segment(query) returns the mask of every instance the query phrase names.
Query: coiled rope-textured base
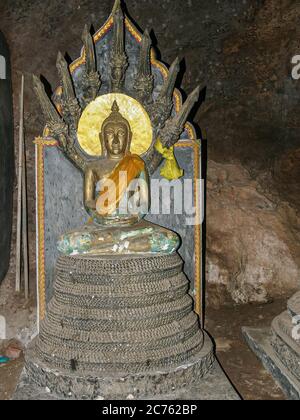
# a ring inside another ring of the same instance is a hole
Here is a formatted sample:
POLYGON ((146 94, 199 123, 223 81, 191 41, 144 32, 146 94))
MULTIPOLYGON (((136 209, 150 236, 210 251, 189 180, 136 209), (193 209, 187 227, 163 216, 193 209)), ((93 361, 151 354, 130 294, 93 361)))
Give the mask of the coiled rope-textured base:
POLYGON ((29 374, 38 384, 64 396, 71 394, 77 398, 84 397, 95 398, 100 395, 107 398, 116 397, 122 398, 130 394, 150 393, 153 395, 166 392, 173 387, 181 387, 201 377, 208 371, 214 360, 212 343, 199 327, 198 318, 194 312, 192 299, 188 294, 189 284, 182 270, 182 261, 177 253, 164 256, 96 257, 73 257, 61 256, 57 263, 54 296, 48 308, 47 316, 41 327, 39 336, 28 351, 26 357, 26 366, 29 374))

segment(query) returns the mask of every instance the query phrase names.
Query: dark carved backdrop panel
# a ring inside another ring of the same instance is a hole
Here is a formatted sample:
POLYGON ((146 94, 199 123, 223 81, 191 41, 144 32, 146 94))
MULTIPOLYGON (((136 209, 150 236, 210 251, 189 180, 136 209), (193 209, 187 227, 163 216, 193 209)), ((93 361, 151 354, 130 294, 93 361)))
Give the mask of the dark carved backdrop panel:
MULTIPOLYGON (((60 235, 87 222, 88 216, 84 209, 82 193, 82 172, 85 162, 94 158, 81 144, 77 129, 78 112, 85 109, 97 95, 104 95, 110 92, 113 86, 110 71, 113 48, 114 24, 112 14, 92 38, 86 27, 83 36, 84 48, 80 57, 69 66, 60 54, 57 63, 62 85, 55 90, 51 104, 38 77, 34 79, 35 89, 48 122, 42 137, 36 139, 37 159, 37 184, 38 244, 37 263, 38 267, 39 313, 41 320, 45 316, 47 305, 53 294, 54 267, 57 258, 56 241, 60 235), (75 166, 67 160, 65 154, 75 162, 75 166), (64 96, 64 92, 68 92, 69 100, 64 96), (61 116, 68 120, 68 127, 61 116), (88 48, 92 42, 94 48, 88 48), (91 90, 87 91, 87 83, 91 90), (97 72, 93 71, 96 65, 97 72)), ((151 117, 153 135, 151 147, 146 154, 142 156, 153 180, 160 179, 160 172, 158 168, 163 161, 162 155, 153 147, 159 137, 164 146, 168 148, 175 145, 177 159, 184 172, 184 176, 181 181, 191 180, 189 193, 195 206, 198 202, 198 219, 200 219, 200 197, 195 185, 201 176, 201 145, 196 139, 194 126, 186 121, 191 108, 199 96, 199 87, 194 91, 183 104, 181 93, 174 87, 180 64, 176 59, 169 70, 156 57, 155 51, 151 49, 148 63, 153 83, 153 90, 148 97, 143 99, 144 107, 151 117)), ((191 290, 196 302, 196 312, 200 315, 202 298, 201 277, 201 225, 186 226, 186 214, 179 215, 172 213, 168 215, 149 215, 148 220, 178 232, 182 239, 181 255, 185 263, 185 272, 191 283, 191 290)), ((139 98, 140 91, 136 91, 141 53, 149 41, 147 31, 142 35, 125 14, 124 25, 124 40, 128 65, 121 91, 132 98, 139 98)))
MULTIPOLYGON (((82 175, 63 155, 57 148, 54 142, 37 141, 38 199, 38 262, 39 284, 42 289, 40 294, 40 309, 45 307, 53 295, 53 284, 55 276, 55 265, 58 255, 56 244, 57 238, 65 232, 76 228, 87 223, 88 215, 83 206, 82 185, 82 175)), ((179 252, 185 262, 184 270, 191 283, 191 293, 195 298, 197 311, 200 311, 201 303, 201 231, 200 226, 186 226, 187 214, 175 215, 171 205, 171 214, 148 215, 147 220, 178 232, 182 239, 182 245, 179 252)), ((196 179, 200 179, 200 147, 189 141, 181 141, 176 146, 176 156, 185 173, 184 179, 191 179, 194 187, 196 179)), ((201 199, 195 189, 191 187, 190 192, 193 205, 199 204, 201 199)), ((154 174, 153 179, 162 179, 158 171, 154 174)), ((183 200, 187 198, 183 196, 183 200)))

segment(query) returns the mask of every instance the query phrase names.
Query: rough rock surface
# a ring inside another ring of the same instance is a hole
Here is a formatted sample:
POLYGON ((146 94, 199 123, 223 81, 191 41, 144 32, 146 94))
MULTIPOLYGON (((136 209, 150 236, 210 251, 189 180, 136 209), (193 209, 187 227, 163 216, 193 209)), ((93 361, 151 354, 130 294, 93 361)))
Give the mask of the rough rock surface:
POLYGON ((258 182, 250 178, 249 174, 240 164, 219 164, 211 161, 209 165, 208 178, 208 247, 207 258, 208 301, 216 303, 221 303, 229 297, 237 303, 267 302, 272 299, 281 295, 290 294, 300 286, 299 249, 299 216, 295 210, 285 202, 280 201, 273 196, 269 197, 260 190, 258 182), (225 293, 221 296, 222 287, 225 293))
MULTIPOLYGON (((298 25, 300 14, 299 2, 288 0, 252 0, 234 1, 188 0, 184 3, 180 0, 126 0, 128 11, 142 28, 153 28, 163 59, 169 63, 178 55, 185 58, 186 73, 182 80, 184 89, 188 92, 198 83, 207 87, 206 102, 194 118, 201 128, 208 141, 210 177, 208 204, 208 281, 215 286, 217 301, 225 302, 224 289, 229 292, 228 297, 238 302, 265 301, 283 292, 290 294, 290 289, 296 287, 298 271, 299 249, 295 242, 300 232, 296 213, 300 207, 299 180, 299 140, 300 114, 297 109, 299 101, 300 81, 291 79, 292 57, 299 53, 300 26, 298 25), (220 193, 216 175, 229 172, 227 164, 234 164, 235 181, 227 182, 227 187, 220 193), (238 187, 240 175, 243 185, 238 187)), ((14 103, 15 118, 18 122, 18 99, 21 71, 26 75, 26 135, 28 167, 31 267, 34 271, 35 249, 34 153, 32 139, 42 131, 43 119, 32 91, 30 73, 43 74, 54 88, 58 82, 55 66, 57 51, 68 52, 73 60, 78 56, 81 46, 81 33, 85 23, 92 24, 96 30, 104 21, 111 10, 113 0, 71 0, 67 2, 60 0, 43 1, 39 0, 2 0, 0 5, 1 27, 10 45, 13 69, 14 103)))

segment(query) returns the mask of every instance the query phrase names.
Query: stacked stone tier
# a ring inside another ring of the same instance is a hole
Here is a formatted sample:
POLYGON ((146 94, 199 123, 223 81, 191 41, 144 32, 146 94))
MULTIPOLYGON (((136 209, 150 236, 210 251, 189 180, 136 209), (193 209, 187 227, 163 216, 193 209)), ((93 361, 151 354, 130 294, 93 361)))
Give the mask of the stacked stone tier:
POLYGON ((204 342, 204 335, 200 328, 197 315, 193 311, 193 299, 188 295, 189 283, 183 272, 183 262, 177 254, 167 256, 119 257, 109 257, 93 258, 60 256, 57 263, 54 296, 48 307, 46 320, 41 325, 40 334, 35 344, 36 357, 52 369, 68 371, 83 375, 90 373, 94 375, 122 375, 154 371, 160 369, 168 369, 183 365, 200 353, 204 342))

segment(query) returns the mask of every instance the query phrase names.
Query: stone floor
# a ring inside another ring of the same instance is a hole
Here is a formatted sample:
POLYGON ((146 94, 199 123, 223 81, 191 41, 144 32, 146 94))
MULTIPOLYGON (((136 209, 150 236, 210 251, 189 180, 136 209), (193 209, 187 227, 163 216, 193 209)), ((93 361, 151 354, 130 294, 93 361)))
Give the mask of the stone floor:
POLYGON ((244 327, 243 332, 244 336, 249 346, 261 361, 265 367, 272 375, 281 386, 289 400, 300 400, 300 381, 294 376, 292 371, 289 370, 278 356, 271 345, 272 335, 270 328, 261 328, 263 329, 244 327))
MULTIPOLYGON (((18 379, 20 377, 24 364, 24 360, 22 356, 20 359, 9 363, 5 365, 0 365, 0 400, 10 400, 15 390, 18 379)), ((1 353, 1 347, 0 350, 1 353)))
MULTIPOLYGON (((255 306, 255 305, 224 307, 217 309, 207 308, 206 328, 215 339, 217 346, 217 350, 218 358, 225 372, 243 399, 248 400, 284 400, 285 396, 270 374, 265 370, 260 362, 247 345, 242 334, 241 328, 246 325, 250 327, 269 327, 273 318, 285 310, 287 298, 267 305, 255 306)), ((13 391, 21 374, 23 365, 23 359, 0 368, 0 400, 8 399, 12 398, 13 391)))

